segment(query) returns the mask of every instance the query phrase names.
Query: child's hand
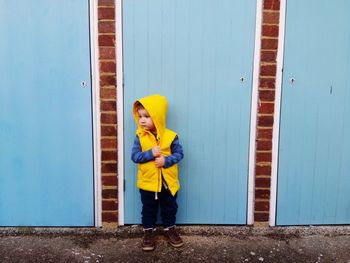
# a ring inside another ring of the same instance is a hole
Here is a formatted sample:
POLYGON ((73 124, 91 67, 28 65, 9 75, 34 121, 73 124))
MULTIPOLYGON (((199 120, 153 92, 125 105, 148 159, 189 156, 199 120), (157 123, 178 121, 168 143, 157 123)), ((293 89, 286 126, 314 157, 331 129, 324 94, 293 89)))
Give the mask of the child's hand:
POLYGON ((152 148, 152 153, 154 157, 158 157, 161 156, 161 150, 160 146, 154 146, 156 147, 152 148))
POLYGON ((157 168, 159 168, 163 167, 165 163, 165 159, 164 156, 160 155, 162 156, 157 157, 155 160, 155 164, 157 168))

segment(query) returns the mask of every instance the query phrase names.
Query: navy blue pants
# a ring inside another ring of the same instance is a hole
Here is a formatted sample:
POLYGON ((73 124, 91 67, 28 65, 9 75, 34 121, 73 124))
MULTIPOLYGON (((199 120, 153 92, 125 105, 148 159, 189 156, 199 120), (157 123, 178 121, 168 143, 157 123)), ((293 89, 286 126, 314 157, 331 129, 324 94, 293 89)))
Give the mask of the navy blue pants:
POLYGON ((155 199, 155 192, 146 191, 140 189, 141 199, 143 207, 142 208, 142 222, 144 229, 155 228, 156 223, 157 219, 158 207, 160 207, 161 216, 164 228, 170 227, 175 225, 176 219, 176 215, 178 206, 176 201, 177 195, 173 196, 168 189, 163 186, 161 191, 158 195, 158 200, 155 199))

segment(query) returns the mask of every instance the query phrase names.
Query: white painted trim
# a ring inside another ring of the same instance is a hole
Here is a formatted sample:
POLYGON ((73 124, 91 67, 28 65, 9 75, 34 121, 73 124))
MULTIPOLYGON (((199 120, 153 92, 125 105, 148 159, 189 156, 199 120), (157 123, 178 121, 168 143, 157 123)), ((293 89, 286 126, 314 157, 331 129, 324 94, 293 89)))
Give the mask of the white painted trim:
POLYGON ((255 171, 255 161, 256 143, 257 113, 258 95, 260 64, 261 37, 261 30, 263 9, 262 0, 257 0, 256 9, 255 37, 254 61, 253 72, 252 93, 251 106, 250 135, 249 158, 248 184, 248 189, 247 212, 247 224, 250 225, 254 224, 254 203, 255 171))
POLYGON ((117 74, 117 107, 118 129, 118 225, 124 225, 124 161, 124 113, 123 76, 123 42, 122 19, 122 0, 116 0, 115 16, 116 18, 116 42, 117 74))
POLYGON ((95 227, 102 227, 102 219, 101 176, 101 158, 100 137, 101 139, 100 130, 100 98, 99 75, 98 34, 98 0, 89 0, 90 6, 90 41, 91 63, 92 107, 93 128, 94 168, 94 195, 95 227))
POLYGON ((281 0, 280 5, 280 11, 279 34, 279 38, 277 54, 277 67, 276 84, 274 116, 273 138, 272 157, 272 161, 271 188, 270 203, 270 207, 269 216, 270 214, 269 223, 270 226, 276 226, 276 215, 277 193, 278 164, 279 148, 279 141, 280 119, 281 102, 282 90, 283 66, 284 54, 284 49, 286 18, 286 0, 281 0))

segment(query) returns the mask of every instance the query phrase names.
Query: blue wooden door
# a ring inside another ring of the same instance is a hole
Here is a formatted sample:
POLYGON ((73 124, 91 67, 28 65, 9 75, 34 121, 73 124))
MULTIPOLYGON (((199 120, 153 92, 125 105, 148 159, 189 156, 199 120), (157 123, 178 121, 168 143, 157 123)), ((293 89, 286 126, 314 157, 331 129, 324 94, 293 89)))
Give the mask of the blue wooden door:
POLYGON ((125 224, 140 223, 140 197, 136 185, 136 165, 131 162, 130 155, 136 127, 132 114, 132 105, 133 101, 146 95, 157 93, 167 96, 169 105, 167 127, 178 132, 185 154, 184 160, 180 164, 180 175, 181 187, 178 197, 179 208, 177 222, 187 224, 246 224, 249 133, 252 79, 256 0, 226 0, 220 1, 204 0, 149 0, 147 1, 123 1, 124 92, 125 146, 125 224))
POLYGON ((277 225, 335 224, 350 224, 350 216, 350 119, 350 2, 346 0, 338 0, 334 2, 314 0, 308 1, 295 0, 287 2, 286 31, 281 114, 278 180, 277 213, 277 225))
POLYGON ((0 226, 94 226, 92 136, 90 64, 89 37, 89 0, 67 0, 63 1, 43 0, 14 0, 10 1, 0 0, 0 77, 1 81, 0 94, 0 226), (80 84, 85 80, 85 87, 80 84))

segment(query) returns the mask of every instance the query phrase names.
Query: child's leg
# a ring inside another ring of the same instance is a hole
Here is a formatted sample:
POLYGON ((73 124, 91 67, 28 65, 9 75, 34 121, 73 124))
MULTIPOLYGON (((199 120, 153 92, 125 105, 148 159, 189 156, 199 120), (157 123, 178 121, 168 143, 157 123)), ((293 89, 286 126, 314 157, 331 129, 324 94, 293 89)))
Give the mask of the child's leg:
POLYGON ((144 229, 151 229, 155 228, 156 223, 159 200, 155 200, 155 193, 153 192, 142 190, 140 189, 141 198, 142 204, 142 222, 144 229))
POLYGON ((163 186, 159 198, 160 202, 161 214, 162 219, 164 228, 168 228, 174 226, 175 226, 176 220, 176 215, 178 207, 176 200, 177 196, 177 193, 174 197, 170 192, 170 191, 163 186))
POLYGON ((178 206, 176 201, 177 195, 173 196, 171 195, 170 191, 169 191, 163 187, 162 190, 160 197, 161 214, 163 222, 165 232, 164 233, 168 241, 172 246, 177 248, 183 246, 183 242, 180 236, 175 227, 176 219, 176 215, 178 206))
POLYGON ((142 250, 146 251, 150 251, 154 250, 155 246, 155 237, 153 232, 155 227, 156 221, 159 202, 160 201, 155 199, 155 194, 156 193, 142 190, 140 190, 142 205, 143 203, 142 212, 142 222, 144 230, 144 235, 142 243, 142 250))

